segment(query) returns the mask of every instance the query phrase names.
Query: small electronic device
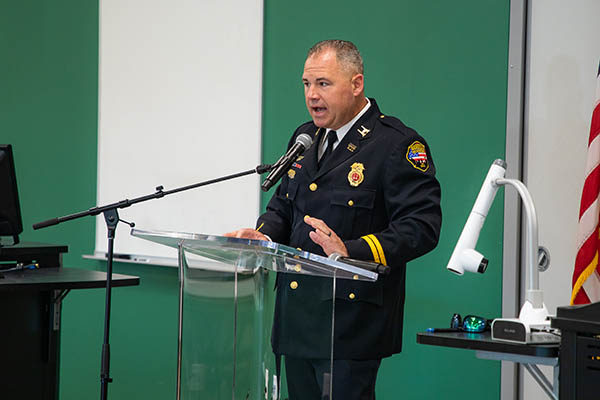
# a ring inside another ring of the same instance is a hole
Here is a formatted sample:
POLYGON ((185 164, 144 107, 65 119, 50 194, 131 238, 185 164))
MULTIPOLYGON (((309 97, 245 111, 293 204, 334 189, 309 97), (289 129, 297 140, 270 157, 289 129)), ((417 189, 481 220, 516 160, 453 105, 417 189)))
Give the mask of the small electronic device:
POLYGON ((550 322, 537 325, 525 323, 520 318, 499 318, 492 321, 491 334, 492 339, 502 341, 526 344, 541 344, 560 343, 560 334, 553 331, 550 327, 550 322))
POLYGON ((19 243, 19 235, 23 230, 16 177, 15 166, 11 144, 4 144, 0 146, 0 246, 6 243, 1 240, 7 237, 12 237, 12 243, 7 243, 13 245, 19 243))

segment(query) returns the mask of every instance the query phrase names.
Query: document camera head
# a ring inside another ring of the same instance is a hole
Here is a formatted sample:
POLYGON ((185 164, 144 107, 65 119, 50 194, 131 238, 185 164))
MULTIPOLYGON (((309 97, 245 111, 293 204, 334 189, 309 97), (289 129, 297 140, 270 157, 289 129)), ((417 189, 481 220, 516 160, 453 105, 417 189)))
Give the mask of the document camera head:
POLYGON ((466 271, 476 273, 483 273, 486 271, 489 260, 480 253, 474 249, 464 249, 460 255, 459 260, 459 269, 463 271, 459 272, 451 270, 453 272, 458 273, 461 275, 466 271))
POLYGON ((448 263, 447 269, 456 274, 463 275, 465 270, 467 271, 481 273, 485 272, 489 261, 480 253, 475 250, 481 229, 498 190, 497 179, 503 178, 506 172, 506 163, 499 159, 494 161, 487 174, 472 210, 468 218, 448 263))

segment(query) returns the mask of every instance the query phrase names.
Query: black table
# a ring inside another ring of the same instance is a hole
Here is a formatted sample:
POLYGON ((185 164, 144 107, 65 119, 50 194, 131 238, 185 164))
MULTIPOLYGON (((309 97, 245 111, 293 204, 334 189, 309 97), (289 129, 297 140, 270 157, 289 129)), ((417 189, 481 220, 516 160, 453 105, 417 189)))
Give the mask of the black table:
MULTIPOLYGON (((53 400, 58 399, 61 305, 64 298, 71 289, 105 288, 106 284, 106 273, 82 269, 52 267, 8 272, 3 273, 4 278, 0 278, 0 303, 2 307, 2 327, 0 331, 0 351, 2 362, 0 366, 0 379, 1 397, 8 399, 34 399, 53 400)), ((112 287, 139 285, 139 277, 113 274, 112 287)))
MULTIPOLYGON (((35 291, 44 290, 63 290, 93 288, 101 288, 106 286, 106 273, 104 272, 74 268, 39 268, 41 269, 15 271, 3 273, 4 278, 0 278, 0 293, 8 291, 24 291, 31 290, 35 291)), ((139 285, 139 277, 126 275, 112 274, 112 287, 132 286, 139 285)))
POLYGON ((479 333, 453 332, 425 332, 417 334, 417 343, 431 345, 472 350, 476 351, 476 357, 483 359, 509 361, 522 364, 529 372, 551 399, 558 400, 559 354, 559 344, 542 344, 538 345, 514 343, 492 340, 489 332, 479 333), (553 382, 549 381, 537 365, 548 365, 553 366, 553 382))

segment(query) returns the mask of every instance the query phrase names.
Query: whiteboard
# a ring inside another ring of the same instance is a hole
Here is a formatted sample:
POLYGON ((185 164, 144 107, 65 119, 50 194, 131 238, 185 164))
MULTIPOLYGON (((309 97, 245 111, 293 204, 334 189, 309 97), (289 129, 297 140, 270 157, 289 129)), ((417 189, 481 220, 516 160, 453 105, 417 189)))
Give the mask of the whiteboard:
MULTIPOLYGON (((163 1, 153 0, 100 0, 99 55, 99 102, 97 204, 102 205, 153 193, 160 184, 167 190, 254 168, 260 163, 261 135, 263 1, 241 0, 163 1)), ((234 180, 164 197, 119 210, 120 219, 135 222, 137 228, 220 234, 240 227, 253 226, 259 211, 259 175, 250 175, 234 180)), ((119 253, 163 257, 176 257, 176 251, 130 236, 128 225, 120 223, 116 232, 115 252, 119 253)), ((104 218, 101 214, 96 221, 96 254, 107 252, 107 233, 104 218)))

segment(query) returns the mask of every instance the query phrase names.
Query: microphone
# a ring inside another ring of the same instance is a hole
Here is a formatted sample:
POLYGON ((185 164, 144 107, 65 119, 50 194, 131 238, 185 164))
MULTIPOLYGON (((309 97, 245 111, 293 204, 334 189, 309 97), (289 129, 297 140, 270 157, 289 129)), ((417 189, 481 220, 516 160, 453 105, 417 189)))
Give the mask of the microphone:
POLYGON ((341 256, 339 253, 335 253, 330 254, 328 258, 337 261, 348 264, 354 266, 383 275, 389 275, 391 272, 391 267, 379 263, 363 260, 359 260, 341 256))
POLYGON ((484 273, 488 264, 488 260, 480 253, 475 250, 481 229, 497 192, 499 186, 495 183, 497 179, 504 178, 506 171, 506 161, 498 159, 493 162, 484 181, 471 212, 464 227, 446 268, 457 275, 463 275, 464 271, 484 273))
POLYGON ((269 174, 263 182, 261 186, 261 189, 266 192, 279 181, 282 176, 290 167, 297 157, 307 150, 311 146, 313 141, 309 134, 303 133, 297 137, 294 145, 289 149, 287 153, 280 158, 275 165, 273 170, 269 174))

